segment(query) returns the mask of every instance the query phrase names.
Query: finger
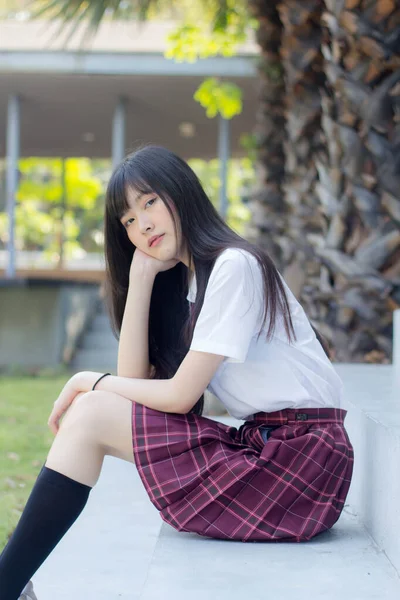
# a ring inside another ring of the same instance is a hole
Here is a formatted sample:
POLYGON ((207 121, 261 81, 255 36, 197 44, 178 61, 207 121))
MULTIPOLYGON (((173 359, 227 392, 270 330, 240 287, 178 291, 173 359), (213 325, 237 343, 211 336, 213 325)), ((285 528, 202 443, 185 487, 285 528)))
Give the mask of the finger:
POLYGON ((53 434, 55 433, 54 429, 54 425, 52 420, 49 419, 48 421, 48 425, 53 434))
POLYGON ((48 424, 53 433, 55 434, 57 433, 59 428, 58 423, 59 418, 57 414, 52 414, 49 419, 48 422, 48 424))

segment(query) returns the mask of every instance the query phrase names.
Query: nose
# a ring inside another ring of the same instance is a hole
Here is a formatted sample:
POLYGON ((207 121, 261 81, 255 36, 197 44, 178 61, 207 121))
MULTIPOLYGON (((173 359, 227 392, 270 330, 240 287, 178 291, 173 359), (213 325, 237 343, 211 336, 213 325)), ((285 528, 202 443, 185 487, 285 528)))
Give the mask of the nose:
POLYGON ((149 215, 143 214, 142 215, 138 217, 139 224, 139 228, 140 232, 144 234, 145 233, 152 230, 153 229, 153 225, 151 221, 148 216, 149 215))

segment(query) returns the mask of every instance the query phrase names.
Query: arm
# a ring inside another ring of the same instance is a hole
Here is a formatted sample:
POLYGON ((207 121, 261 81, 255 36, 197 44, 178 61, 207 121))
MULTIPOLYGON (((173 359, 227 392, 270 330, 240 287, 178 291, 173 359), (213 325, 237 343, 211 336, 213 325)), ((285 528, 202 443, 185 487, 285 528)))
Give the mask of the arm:
MULTIPOLYGON (((211 274, 203 305, 195 327, 190 349, 173 378, 166 380, 151 380, 109 376, 102 379, 97 385, 96 389, 116 393, 130 400, 159 411, 185 414, 192 408, 206 388, 225 357, 240 363, 245 360, 252 337, 257 332, 263 305, 260 270, 254 271, 248 261, 235 255, 228 260, 221 261, 211 274), (257 294, 254 286, 257 282, 257 294)), ((79 392, 89 392, 103 373, 81 372, 73 376, 63 389, 55 404, 49 423, 57 432, 59 419, 79 392)))
POLYGON ((130 281, 118 345, 118 376, 145 379, 150 376, 148 337, 149 310, 152 291, 155 278, 155 272, 136 263, 131 270, 130 281))
MULTIPOLYGON (((209 280, 202 309, 198 318, 189 351, 182 362, 174 377, 168 380, 129 380, 122 378, 107 376, 99 382, 96 389, 114 392, 153 409, 161 411, 186 414, 194 405, 202 394, 225 357, 238 362, 245 360, 253 334, 257 331, 257 327, 263 306, 261 273, 254 261, 250 262, 240 251, 223 260, 214 268, 209 280)), ((102 373, 82 373, 84 381, 81 391, 89 391, 102 373)))
MULTIPOLYGON (((170 413, 185 414, 194 406, 208 385, 217 369, 224 359, 221 355, 195 351, 189 351, 173 378, 165 380, 132 379, 124 377, 109 376, 102 379, 96 386, 96 390, 113 392, 152 409, 170 413)), ((102 373, 83 372, 79 374, 81 391, 90 391, 95 383, 102 373)))
POLYGON ((179 261, 174 259, 167 261, 160 261, 138 249, 136 249, 133 255, 129 276, 129 285, 126 303, 121 328, 118 352, 118 366, 117 370, 118 376, 142 379, 150 378, 151 368, 149 361, 148 332, 150 302, 155 278, 158 273, 174 267, 179 261))

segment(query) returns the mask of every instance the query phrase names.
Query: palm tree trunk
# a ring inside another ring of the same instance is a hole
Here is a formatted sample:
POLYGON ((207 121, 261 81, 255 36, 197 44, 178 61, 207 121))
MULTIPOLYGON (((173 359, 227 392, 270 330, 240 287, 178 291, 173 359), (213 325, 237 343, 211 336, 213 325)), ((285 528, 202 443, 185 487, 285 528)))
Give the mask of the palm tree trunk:
POLYGON ((268 250, 302 304, 313 323, 334 344, 337 360, 359 362, 390 362, 392 349, 392 311, 400 306, 400 160, 400 8, 395 0, 321 0, 268 2, 249 0, 251 13, 260 20, 258 39, 261 49, 260 78, 262 78, 258 130, 260 149, 260 183, 263 189, 253 196, 253 228, 258 230, 257 241, 268 250), (281 73, 278 82, 271 80, 271 64, 281 73), (293 274, 303 274, 299 279, 290 281, 293 274))
MULTIPOLYGON (((279 1, 278 10, 283 27, 280 54, 285 75, 285 94, 284 101, 286 120, 284 197, 289 209, 285 232, 286 242, 286 259, 283 273, 290 287, 297 297, 301 298, 302 293, 313 281, 319 286, 321 266, 315 255, 311 240, 316 235, 320 236, 325 234, 327 229, 327 219, 321 207, 317 191, 318 181, 318 172, 317 165, 321 155, 327 155, 321 129, 322 93, 326 85, 326 77, 323 69, 324 61, 321 49, 323 33, 321 18, 324 7, 324 0, 309 0, 305 2, 301 0, 279 1)), ((319 314, 310 306, 309 317, 318 324, 326 315, 326 307, 322 306, 319 314)))
POLYGON ((280 267, 285 263, 284 244, 279 244, 286 228, 286 218, 287 206, 283 197, 283 187, 285 172, 285 156, 284 152, 285 128, 284 106, 285 86, 280 51, 282 32, 282 26, 276 6, 276 1, 256 0, 249 0, 250 15, 258 20, 257 41, 260 46, 260 55, 258 61, 259 84, 258 93, 258 104, 256 116, 257 125, 255 131, 258 155, 257 168, 257 185, 249 199, 252 218, 245 237, 258 243, 267 250, 280 267))
POLYGON ((392 349, 392 311, 400 306, 400 163, 399 159, 400 123, 400 7, 390 0, 340 2, 327 0, 323 20, 329 35, 322 48, 325 59, 324 69, 330 89, 323 99, 322 128, 329 159, 317 161, 319 176, 317 191, 329 220, 328 234, 322 239, 315 240, 315 252, 323 264, 320 290, 314 287, 314 305, 327 307, 324 314, 325 330, 336 348, 337 360, 359 362, 390 362, 392 349))

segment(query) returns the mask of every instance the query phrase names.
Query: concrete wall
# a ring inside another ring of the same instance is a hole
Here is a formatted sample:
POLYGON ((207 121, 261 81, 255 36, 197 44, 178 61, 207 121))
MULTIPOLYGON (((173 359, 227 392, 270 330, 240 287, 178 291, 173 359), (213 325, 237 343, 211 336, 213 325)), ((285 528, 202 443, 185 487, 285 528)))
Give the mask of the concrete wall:
POLYGON ((335 367, 345 384, 345 399, 343 407, 349 412, 344 422, 354 449, 354 470, 352 482, 346 503, 350 512, 358 517, 377 544, 386 554, 400 574, 400 543, 399 539, 400 519, 400 375, 393 365, 368 364, 336 364, 335 367))
MULTIPOLYGON (((346 420, 346 426, 354 448, 355 456, 353 480, 347 501, 352 513, 357 515, 380 548, 384 550, 386 554, 400 574, 400 543, 399 539, 400 517, 400 432, 399 423, 383 423, 367 413, 358 406, 348 404, 348 416, 346 420)), ((398 410, 396 420, 398 420, 398 410)))
POLYGON ((82 332, 93 315, 99 301, 99 285, 59 281, 31 281, 2 283, 0 290, 0 368, 12 366, 35 367, 57 366, 70 360, 82 332))

